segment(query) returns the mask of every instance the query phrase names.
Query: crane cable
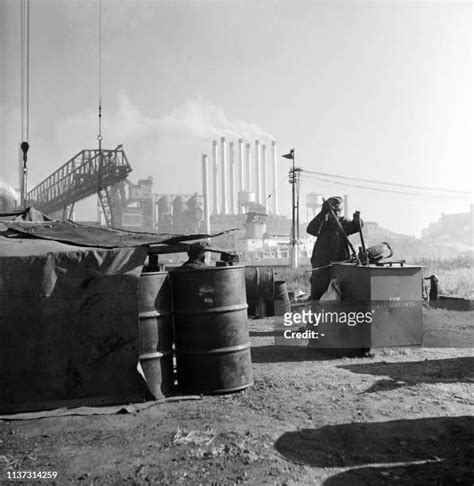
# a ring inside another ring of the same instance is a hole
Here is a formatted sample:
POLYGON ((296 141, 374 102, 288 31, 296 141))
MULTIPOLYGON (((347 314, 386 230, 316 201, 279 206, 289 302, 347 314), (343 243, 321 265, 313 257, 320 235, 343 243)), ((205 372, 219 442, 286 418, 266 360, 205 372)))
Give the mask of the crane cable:
POLYGON ((23 163, 20 162, 19 172, 21 201, 21 207, 25 208, 27 189, 27 154, 29 147, 29 92, 30 36, 30 0, 21 0, 20 19, 21 24, 20 29, 20 58, 21 66, 20 70, 21 112, 20 118, 21 128, 21 141, 20 148, 23 153, 22 159, 23 163))
POLYGON ((99 147, 99 156, 98 179, 98 191, 100 192, 102 189, 102 167, 103 163, 102 144, 102 98, 102 0, 98 0, 98 33, 99 37, 98 42, 98 93, 99 97, 98 116, 98 134, 97 138, 99 147))

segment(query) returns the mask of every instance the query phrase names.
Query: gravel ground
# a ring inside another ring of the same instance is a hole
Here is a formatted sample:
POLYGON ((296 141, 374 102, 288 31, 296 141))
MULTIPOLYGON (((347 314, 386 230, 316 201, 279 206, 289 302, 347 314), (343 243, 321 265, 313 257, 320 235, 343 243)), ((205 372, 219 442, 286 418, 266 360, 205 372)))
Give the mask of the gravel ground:
POLYGON ((439 310, 424 310, 427 335, 435 344, 444 340, 452 347, 417 347, 376 349, 371 358, 331 358, 314 349, 298 346, 282 346, 280 337, 281 319, 271 318, 249 321, 251 338, 254 385, 242 392, 169 403, 158 403, 140 411, 112 415, 72 416, 0 422, 0 471, 2 484, 161 484, 220 485, 235 484, 328 485, 435 485, 474 484, 474 474, 472 466, 474 429, 473 410, 473 347, 453 347, 469 344, 473 336, 473 312, 450 312, 439 310), (55 480, 7 479, 19 471, 57 471, 55 480))

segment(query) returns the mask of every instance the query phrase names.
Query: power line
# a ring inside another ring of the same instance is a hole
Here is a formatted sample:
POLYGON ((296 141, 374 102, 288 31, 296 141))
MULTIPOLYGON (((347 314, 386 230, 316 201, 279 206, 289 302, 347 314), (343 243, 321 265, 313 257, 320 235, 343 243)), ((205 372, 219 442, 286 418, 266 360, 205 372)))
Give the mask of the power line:
POLYGON ((337 185, 337 186, 352 187, 360 189, 386 193, 405 195, 423 197, 427 197, 439 199, 460 199, 464 200, 471 198, 457 193, 450 195, 444 195, 423 193, 411 191, 400 191, 388 188, 382 188, 372 187, 365 185, 353 184, 330 180, 322 178, 311 178, 305 177, 304 172, 302 172, 302 179, 306 182, 315 185, 322 182, 323 183, 337 185))
POLYGON ((439 188, 432 188, 420 186, 392 183, 367 179, 350 177, 331 174, 320 172, 313 171, 302 169, 303 174, 313 175, 332 178, 337 179, 341 179, 350 181, 363 182, 382 185, 386 186, 390 186, 403 189, 403 188, 424 190, 427 191, 433 191, 449 193, 458 194, 464 194, 468 195, 472 194, 468 191, 462 191, 439 188))
POLYGON ((285 175, 278 184, 275 188, 275 190, 268 194, 266 197, 267 200, 271 198, 275 193, 276 191, 280 186, 287 178, 287 175, 285 175))

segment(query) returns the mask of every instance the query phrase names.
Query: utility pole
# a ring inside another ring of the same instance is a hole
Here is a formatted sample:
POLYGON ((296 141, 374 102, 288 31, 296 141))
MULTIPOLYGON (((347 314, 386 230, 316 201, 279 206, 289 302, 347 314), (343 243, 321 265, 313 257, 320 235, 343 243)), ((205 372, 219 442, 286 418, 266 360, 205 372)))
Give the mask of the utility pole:
POLYGON ((293 148, 289 153, 282 156, 283 157, 292 160, 292 167, 289 172, 289 182, 292 186, 292 224, 290 240, 290 267, 293 271, 298 268, 299 258, 299 188, 299 175, 300 169, 295 168, 295 151, 293 148))

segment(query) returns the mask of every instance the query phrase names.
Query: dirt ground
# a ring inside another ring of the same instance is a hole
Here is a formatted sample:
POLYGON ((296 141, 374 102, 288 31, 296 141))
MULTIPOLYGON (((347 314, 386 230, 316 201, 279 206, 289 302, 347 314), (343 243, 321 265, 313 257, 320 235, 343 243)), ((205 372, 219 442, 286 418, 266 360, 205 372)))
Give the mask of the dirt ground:
POLYGON ((254 385, 242 392, 153 405, 138 412, 109 415, 73 416, 0 422, 0 468, 2 484, 34 484, 32 480, 7 480, 13 471, 58 471, 56 481, 41 480, 41 484, 108 484, 221 485, 234 484, 327 485, 450 485, 474 483, 473 458, 474 421, 473 417, 474 312, 454 312, 428 310, 423 313, 427 332, 436 347, 376 349, 374 358, 330 358, 311 348, 279 345, 278 317, 250 321, 254 385), (443 340, 452 347, 438 347, 443 340))

